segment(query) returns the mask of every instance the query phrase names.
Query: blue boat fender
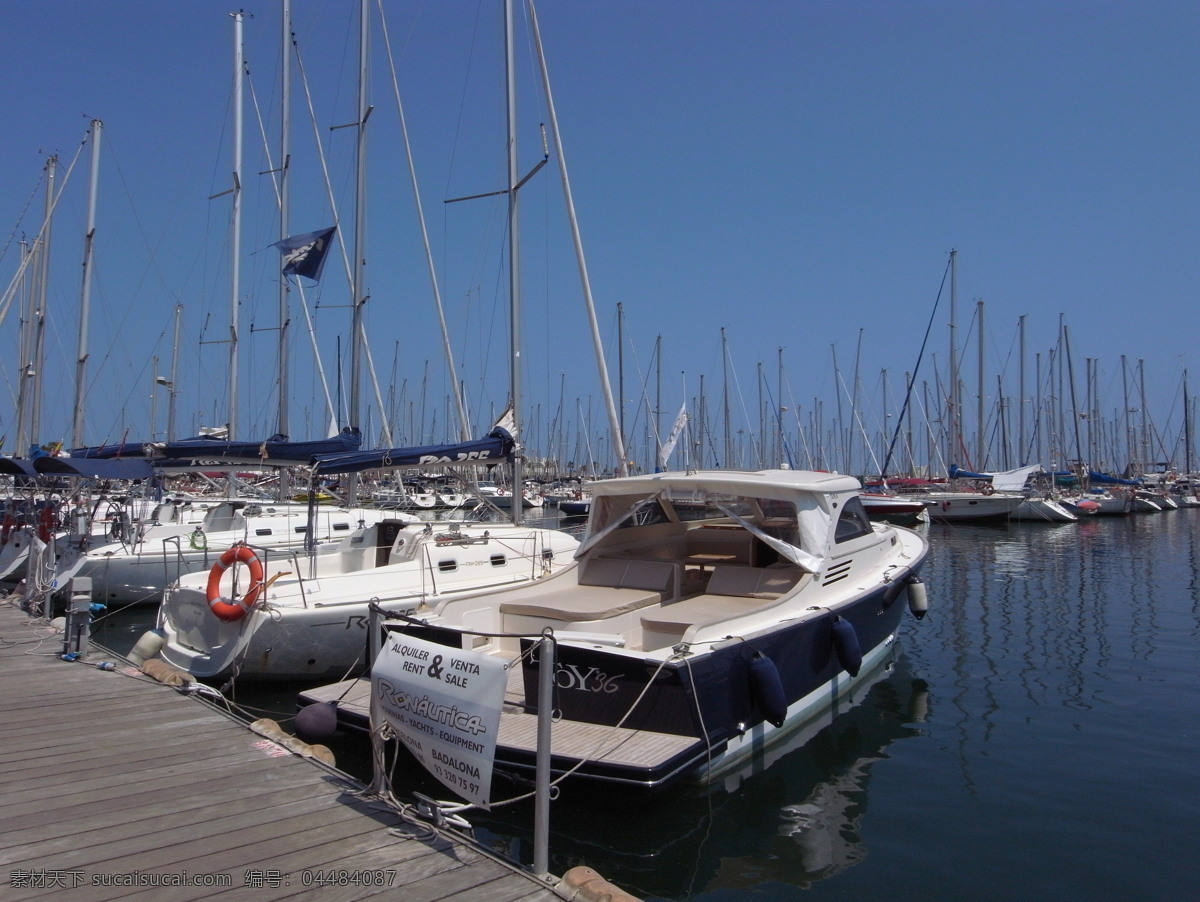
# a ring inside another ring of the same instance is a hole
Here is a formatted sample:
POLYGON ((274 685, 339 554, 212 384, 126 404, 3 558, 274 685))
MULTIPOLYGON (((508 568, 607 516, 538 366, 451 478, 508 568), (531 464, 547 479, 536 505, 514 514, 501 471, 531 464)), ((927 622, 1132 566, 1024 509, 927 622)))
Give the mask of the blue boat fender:
POLYGON ((338 726, 337 700, 309 704, 299 710, 294 719, 295 733, 303 740, 310 743, 326 741, 336 733, 338 726))
POLYGON ((910 612, 919 620, 923 619, 928 609, 928 603, 926 586, 918 577, 914 576, 909 579, 908 590, 908 600, 910 612))
POLYGON ((749 671, 752 696, 767 721, 777 728, 781 727, 786 719, 787 705, 781 678, 774 662, 768 657, 757 650, 749 664, 749 671))
POLYGON ((853 625, 838 615, 832 625, 832 638, 835 651, 841 667, 852 676, 857 676, 860 670, 862 661, 862 655, 858 637, 853 625))

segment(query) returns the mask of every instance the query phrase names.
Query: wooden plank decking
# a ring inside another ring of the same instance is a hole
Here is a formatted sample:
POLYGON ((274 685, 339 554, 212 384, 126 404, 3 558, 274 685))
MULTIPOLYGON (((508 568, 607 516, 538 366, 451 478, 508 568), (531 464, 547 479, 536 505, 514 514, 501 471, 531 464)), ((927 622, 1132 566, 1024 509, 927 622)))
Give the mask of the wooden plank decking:
MULTIPOLYGON (((698 741, 693 737, 567 721, 554 723, 551 741, 552 754, 575 758, 602 758, 609 762, 623 766, 652 768, 696 746, 698 741)), ((305 699, 318 702, 336 700, 340 709, 354 719, 369 722, 370 681, 366 679, 349 680, 305 690, 302 695, 305 699)), ((498 743, 501 747, 534 753, 537 747, 537 718, 535 714, 506 711, 501 714, 498 743)), ((508 684, 508 698, 525 699, 518 670, 515 677, 510 673, 508 684)))
MULTIPOLYGON (((368 899, 453 900, 462 902, 549 902, 560 898, 544 882, 454 834, 437 830, 360 794, 361 786, 341 773, 290 753, 210 705, 154 682, 126 666, 112 672, 61 660, 62 639, 8 603, 0 604, 0 895, 6 901, 62 895, 69 902, 112 900, 368 899), (187 885, 152 885, 165 879, 187 885)), ((97 663, 106 657, 94 644, 86 660, 97 663)))

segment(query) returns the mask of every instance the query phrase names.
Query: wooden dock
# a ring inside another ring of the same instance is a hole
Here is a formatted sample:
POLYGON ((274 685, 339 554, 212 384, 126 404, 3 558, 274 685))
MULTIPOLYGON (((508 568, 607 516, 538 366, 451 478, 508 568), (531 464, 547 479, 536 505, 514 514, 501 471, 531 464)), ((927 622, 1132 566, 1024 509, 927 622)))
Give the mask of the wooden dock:
POLYGON ((433 827, 361 794, 363 787, 345 774, 291 753, 208 703, 156 682, 93 645, 84 663, 62 661, 63 637, 8 603, 0 605, 0 896, 6 900, 35 899, 61 893, 68 902, 115 900, 368 899, 534 902, 587 897, 572 880, 539 879, 459 835, 433 827), (94 666, 105 659, 121 665, 111 672, 94 666))

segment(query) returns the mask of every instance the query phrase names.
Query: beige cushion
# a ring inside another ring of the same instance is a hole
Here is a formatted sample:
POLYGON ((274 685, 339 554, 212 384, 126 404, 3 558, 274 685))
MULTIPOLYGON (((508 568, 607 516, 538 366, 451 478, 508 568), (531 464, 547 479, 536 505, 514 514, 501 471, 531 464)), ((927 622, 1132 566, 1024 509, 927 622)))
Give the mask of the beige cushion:
POLYGON ((706 593, 710 595, 724 595, 768 599, 777 598, 791 590, 803 575, 801 570, 793 568, 758 568, 734 565, 721 565, 715 567, 706 588, 706 593))
POLYGON ((500 613, 571 622, 597 620, 615 617, 660 602, 662 597, 659 592, 630 588, 597 587, 582 586, 568 590, 541 596, 527 603, 507 602, 500 606, 500 613))

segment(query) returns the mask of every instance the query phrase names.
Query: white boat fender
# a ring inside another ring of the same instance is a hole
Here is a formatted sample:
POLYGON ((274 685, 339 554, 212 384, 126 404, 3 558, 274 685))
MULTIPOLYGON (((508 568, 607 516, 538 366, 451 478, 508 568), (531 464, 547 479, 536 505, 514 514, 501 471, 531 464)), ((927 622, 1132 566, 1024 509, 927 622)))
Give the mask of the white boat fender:
POLYGON ((908 582, 908 600, 910 612, 919 620, 923 619, 928 609, 927 589, 923 581, 914 575, 908 582))
POLYGON ((831 628, 833 645, 839 662, 842 668, 852 676, 857 676, 860 670, 862 661, 862 654, 858 638, 853 624, 838 615, 834 620, 831 628))
POLYGON ((297 712, 294 721, 295 732, 301 739, 311 743, 325 741, 332 737, 338 729, 337 700, 306 705, 297 712))
POLYGON ((781 727, 786 719, 787 705, 781 678, 774 662, 760 651, 755 652, 749 663, 749 671, 752 697, 767 721, 777 728, 781 727))
POLYGON ((160 629, 156 628, 145 632, 138 640, 126 656, 129 661, 140 668, 145 662, 158 656, 165 642, 165 633, 160 629))

